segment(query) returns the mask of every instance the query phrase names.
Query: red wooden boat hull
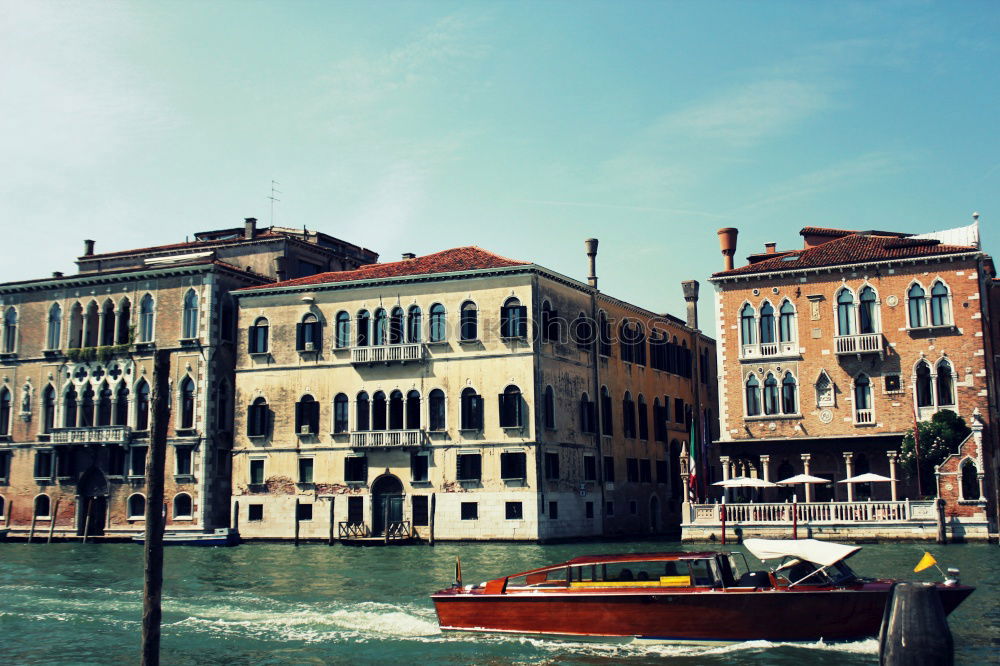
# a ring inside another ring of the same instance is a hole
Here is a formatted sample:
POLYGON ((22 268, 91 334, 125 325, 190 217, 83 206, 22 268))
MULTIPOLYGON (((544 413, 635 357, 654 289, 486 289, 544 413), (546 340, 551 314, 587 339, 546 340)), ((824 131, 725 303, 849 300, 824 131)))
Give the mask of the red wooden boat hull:
MULTIPOLYGON (((521 594, 486 594, 479 591, 444 590, 432 596, 442 630, 506 632, 574 637, 631 637, 650 640, 707 642, 852 640, 877 636, 891 584, 879 581, 845 589, 814 588, 759 590, 702 590, 680 591, 658 590, 572 591, 543 591, 521 594)), ((974 590, 971 586, 938 586, 945 613, 950 613, 974 590)))

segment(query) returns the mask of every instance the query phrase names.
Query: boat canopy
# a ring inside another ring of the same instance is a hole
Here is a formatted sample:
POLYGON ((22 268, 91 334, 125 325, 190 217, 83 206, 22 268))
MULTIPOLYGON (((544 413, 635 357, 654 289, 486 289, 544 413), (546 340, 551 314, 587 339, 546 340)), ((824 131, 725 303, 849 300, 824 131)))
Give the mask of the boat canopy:
POLYGON ((756 557, 762 561, 792 557, 824 567, 831 566, 849 557, 861 549, 861 546, 851 546, 812 539, 790 540, 780 540, 751 538, 743 540, 743 545, 756 557))

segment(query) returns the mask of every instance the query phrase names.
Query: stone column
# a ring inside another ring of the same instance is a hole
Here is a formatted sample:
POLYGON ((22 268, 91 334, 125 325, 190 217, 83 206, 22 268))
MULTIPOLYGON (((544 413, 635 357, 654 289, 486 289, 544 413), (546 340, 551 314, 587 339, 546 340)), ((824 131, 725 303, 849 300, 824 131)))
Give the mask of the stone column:
MULTIPOLYGON (((765 454, 759 456, 759 460, 761 468, 761 478, 765 481, 769 481, 770 471, 769 467, 770 461, 770 456, 765 454)), ((761 489, 760 498, 763 502, 766 495, 765 494, 768 489, 761 489)))
MULTIPOLYGON (((845 462, 846 474, 847 479, 853 476, 853 452, 843 452, 845 462)), ((854 502, 854 483, 847 483, 847 502, 854 502)))
MULTIPOLYGON (((804 474, 809 475, 810 473, 810 466, 811 454, 801 454, 801 458, 803 463, 804 474)), ((806 483, 808 484, 804 484, 805 488, 805 502, 812 502, 812 484, 806 483)))
POLYGON ((97 334, 94 347, 103 345, 105 330, 104 332, 105 322, 105 314, 102 308, 97 314, 97 334))
MULTIPOLYGON (((722 466, 722 476, 724 482, 730 478, 730 456, 720 456, 719 459, 722 466)), ((723 495, 726 501, 730 501, 729 490, 728 488, 723 487, 723 495)))
POLYGON ((898 497, 897 488, 897 471, 896 466, 898 459, 898 452, 890 450, 886 452, 889 463, 890 473, 890 477, 891 497, 892 501, 897 501, 898 497))

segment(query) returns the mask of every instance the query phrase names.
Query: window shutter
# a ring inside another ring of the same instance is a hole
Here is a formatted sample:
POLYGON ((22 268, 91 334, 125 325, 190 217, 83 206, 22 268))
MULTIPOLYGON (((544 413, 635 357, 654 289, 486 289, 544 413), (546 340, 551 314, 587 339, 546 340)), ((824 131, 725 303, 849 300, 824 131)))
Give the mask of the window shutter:
POLYGON ((482 429, 483 425, 483 402, 482 397, 478 395, 473 395, 470 400, 472 428, 475 429, 482 429))
POLYGON ((527 306, 519 306, 516 308, 517 312, 517 328, 516 335, 523 338, 527 337, 527 306))
POLYGON ((300 351, 304 348, 303 335, 303 324, 299 322, 296 326, 296 350, 300 351))
POLYGON ((315 322, 310 325, 313 327, 312 333, 313 333, 312 337, 315 351, 319 352, 322 348, 323 336, 322 326, 319 322, 315 322))
POLYGON ((248 348, 250 353, 256 353, 260 350, 257 349, 257 326, 251 325, 248 330, 248 348))
POLYGON ((254 420, 256 407, 252 405, 248 407, 247 416, 247 436, 253 436, 257 434, 254 430, 254 420))
POLYGON ((309 421, 310 433, 314 434, 318 434, 319 428, 319 403, 315 401, 310 404, 309 415, 309 421))

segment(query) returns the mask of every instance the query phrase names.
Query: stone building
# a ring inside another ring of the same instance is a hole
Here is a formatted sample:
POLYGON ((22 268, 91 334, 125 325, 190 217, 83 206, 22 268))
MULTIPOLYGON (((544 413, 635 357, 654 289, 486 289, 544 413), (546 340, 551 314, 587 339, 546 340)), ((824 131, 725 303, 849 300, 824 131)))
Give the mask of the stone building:
MULTIPOLYGON (((244 539, 329 539, 402 531, 439 539, 543 540, 600 535, 661 533, 679 524, 681 449, 687 445, 692 414, 715 420, 714 342, 678 318, 648 311, 599 292, 593 268, 597 242, 588 241, 592 275, 586 284, 531 263, 507 259, 471 246, 423 256, 238 290, 239 312, 233 488, 233 519, 244 539)), ((695 312, 696 289, 690 289, 690 312, 695 312)))
MULTIPOLYGON (((721 458, 726 476, 758 476, 774 482, 803 472, 836 481, 869 471, 894 479, 893 483, 806 485, 798 496, 813 501, 916 498, 918 490, 904 479, 898 466, 902 438, 917 420, 929 420, 938 410, 954 410, 975 431, 939 472, 939 488, 924 488, 924 494, 945 497, 949 518, 984 537, 996 529, 996 367, 993 346, 997 333, 991 306, 997 297, 992 259, 980 250, 977 223, 969 227, 922 235, 875 231, 853 231, 807 227, 802 229, 803 249, 780 250, 770 242, 762 252, 749 255, 747 266, 733 267, 737 230, 719 230, 726 269, 714 274, 720 380, 721 458)), ((791 490, 765 490, 763 498, 784 499, 791 490)))
POLYGON ((170 350, 171 415, 167 453, 166 508, 167 530, 198 530, 229 525, 229 512, 235 319, 231 290, 332 269, 352 268, 378 260, 374 253, 316 232, 275 228, 258 229, 252 217, 242 227, 199 233, 193 241, 134 250, 96 254, 93 241, 85 241, 85 254, 77 259, 78 274, 0 284, 0 527, 8 527, 13 538, 53 534, 56 538, 84 534, 100 538, 126 538, 143 529, 145 508, 144 473, 149 437, 152 361, 155 350, 170 350))

